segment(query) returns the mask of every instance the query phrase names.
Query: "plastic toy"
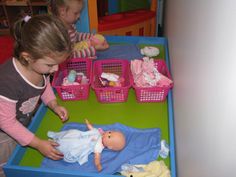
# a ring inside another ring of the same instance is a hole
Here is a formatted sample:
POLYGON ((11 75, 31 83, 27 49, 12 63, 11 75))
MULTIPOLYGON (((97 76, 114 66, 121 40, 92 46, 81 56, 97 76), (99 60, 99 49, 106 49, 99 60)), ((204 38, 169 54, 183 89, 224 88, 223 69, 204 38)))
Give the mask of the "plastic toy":
POLYGON ((106 40, 104 36, 100 34, 96 34, 92 36, 90 40, 92 45, 95 46, 102 43, 106 40))
POLYGON ((164 161, 153 161, 148 164, 144 165, 135 165, 125 164, 121 167, 122 169, 121 173, 123 176, 130 177, 171 177, 170 172, 166 165, 165 165, 164 161))
POLYGON ((74 46, 74 50, 75 50, 79 51, 87 48, 91 46, 94 46, 96 49, 96 46, 105 42, 106 40, 104 36, 100 34, 96 34, 94 35, 88 40, 81 41, 75 44, 74 46))
POLYGON ((147 46, 142 49, 140 49, 141 54, 146 56, 149 57, 153 57, 158 56, 160 52, 158 48, 157 47, 147 46))
POLYGON ((111 130, 105 131, 99 128, 94 128, 86 118, 85 120, 88 130, 89 131, 83 131, 76 129, 71 129, 59 132, 55 132, 51 131, 48 132, 48 137, 51 138, 60 145, 56 148, 64 154, 64 160, 69 163, 73 163, 78 162, 81 166, 88 161, 88 157, 93 151, 94 153, 95 164, 98 171, 102 171, 102 166, 100 161, 101 159, 101 154, 104 148, 107 148, 114 151, 121 151, 125 146, 126 142, 124 134, 120 131, 111 130))
POLYGON ((111 35, 142 36, 155 36, 156 28, 156 18, 157 0, 151 0, 150 3, 150 9, 142 9, 123 12, 118 13, 104 16, 102 17, 98 17, 97 6, 97 1, 87 1, 88 5, 88 13, 89 27, 90 31, 95 31, 98 33, 106 35, 108 34, 111 35))
POLYGON ((86 76, 82 73, 78 73, 74 70, 70 70, 69 74, 63 79, 63 81, 62 85, 65 86, 74 85, 87 84, 88 82, 88 80, 86 76))
POLYGON ((73 83, 74 82, 76 78, 76 74, 77 74, 75 70, 71 70, 69 73, 68 78, 67 76, 68 82, 73 83))

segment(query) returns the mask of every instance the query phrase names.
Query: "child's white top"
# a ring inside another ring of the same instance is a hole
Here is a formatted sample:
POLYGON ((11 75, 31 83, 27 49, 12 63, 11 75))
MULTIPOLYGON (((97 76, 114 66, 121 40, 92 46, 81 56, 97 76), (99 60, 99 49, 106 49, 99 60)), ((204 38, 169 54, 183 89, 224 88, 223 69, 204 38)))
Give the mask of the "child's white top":
POLYGON ((101 153, 104 148, 103 144, 102 143, 102 136, 98 129, 94 128, 92 130, 86 131, 85 132, 75 129, 68 130, 56 133, 57 132, 53 132, 49 131, 47 135, 59 144, 60 145, 56 148, 64 154, 64 159, 66 162, 73 163, 77 162, 81 165, 87 162, 89 154, 93 153, 101 153))

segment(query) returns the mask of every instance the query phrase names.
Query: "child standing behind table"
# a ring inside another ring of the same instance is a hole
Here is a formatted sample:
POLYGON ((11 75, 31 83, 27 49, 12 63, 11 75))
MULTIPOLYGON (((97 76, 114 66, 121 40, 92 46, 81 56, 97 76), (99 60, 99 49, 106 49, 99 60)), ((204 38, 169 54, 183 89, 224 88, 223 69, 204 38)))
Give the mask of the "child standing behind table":
POLYGON ((51 10, 52 14, 56 16, 62 20, 66 27, 68 31, 71 41, 75 47, 78 42, 82 42, 80 44, 79 50, 78 47, 74 48, 71 58, 83 58, 87 57, 94 58, 96 57, 96 50, 104 50, 110 47, 104 37, 102 41, 101 42, 100 37, 100 35, 97 39, 97 36, 93 34, 89 33, 85 33, 77 32, 75 25, 80 16, 83 6, 83 0, 51 0, 50 2, 51 10), (100 42, 96 41, 100 40, 100 42))
POLYGON ((71 53, 71 43, 67 32, 62 22, 57 18, 47 15, 40 15, 32 17, 27 16, 18 20, 14 25, 14 34, 15 42, 13 58, 7 60, 4 64, 0 65, 0 147, 0 176, 3 177, 4 175, 1 167, 6 163, 17 142, 23 146, 29 146, 36 149, 45 156, 54 160, 62 159, 64 155, 55 148, 58 144, 52 141, 41 139, 28 130, 27 127, 38 108, 40 99, 52 110, 54 111, 63 122, 67 120, 68 116, 68 113, 66 109, 58 104, 50 84, 48 75, 58 70, 58 65, 69 57, 71 53))

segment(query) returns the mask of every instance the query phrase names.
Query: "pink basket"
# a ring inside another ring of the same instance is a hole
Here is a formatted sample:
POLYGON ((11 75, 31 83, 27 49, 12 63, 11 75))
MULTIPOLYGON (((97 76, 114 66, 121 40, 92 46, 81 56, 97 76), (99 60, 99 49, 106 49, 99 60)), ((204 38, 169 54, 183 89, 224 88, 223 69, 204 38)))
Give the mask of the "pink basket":
MULTIPOLYGON (((169 88, 170 90, 173 86, 173 84, 167 87, 157 87, 159 86, 153 87, 137 87, 133 81, 133 83, 132 85, 135 91, 137 101, 141 103, 144 102, 160 102, 165 101, 166 97, 168 94, 169 88)), ((154 60, 155 66, 158 71, 162 74, 166 76, 171 79, 172 79, 165 62, 166 61, 159 59, 160 60, 156 60, 158 59, 154 60)))
POLYGON ((128 60, 116 59, 107 59, 105 60, 99 60, 94 62, 93 69, 93 81, 91 85, 95 92, 98 101, 102 103, 104 103, 127 102, 129 88, 131 87, 130 66, 129 62, 128 60), (104 87, 101 83, 100 79, 99 79, 102 73, 102 72, 113 73, 118 75, 121 77, 125 78, 124 86, 120 87, 104 87))
POLYGON ((61 99, 65 101, 68 100, 84 100, 88 99, 90 87, 92 76, 92 62, 90 59, 80 58, 74 58, 76 59, 71 59, 60 65, 59 69, 55 74, 53 80, 52 85, 56 90, 61 99), (63 81, 63 77, 64 79, 72 69, 76 71, 76 72, 80 72, 84 74, 89 80, 87 84, 62 86, 63 81))

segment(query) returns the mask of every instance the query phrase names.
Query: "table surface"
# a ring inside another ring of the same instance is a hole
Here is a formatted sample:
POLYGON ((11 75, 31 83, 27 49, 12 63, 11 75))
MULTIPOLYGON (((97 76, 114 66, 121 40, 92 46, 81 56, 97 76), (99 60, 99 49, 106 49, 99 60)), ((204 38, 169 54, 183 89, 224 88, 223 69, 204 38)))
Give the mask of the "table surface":
MULTIPOLYGON (((63 101, 58 97, 59 104, 63 105, 67 108, 70 115, 68 122, 75 122, 84 123, 84 119, 86 118, 93 124, 112 124, 118 122, 123 124, 129 126, 137 128, 161 128, 161 139, 165 139, 168 143, 169 141, 168 116, 168 108, 167 101, 162 102, 158 103, 138 103, 136 100, 135 91, 131 88, 129 91, 128 100, 124 103, 113 103, 109 104, 99 103, 96 98, 95 92, 91 88, 89 99, 84 101, 63 101)), ((63 125, 54 113, 50 110, 48 110, 39 127, 35 134, 40 138, 47 139, 47 131, 59 131, 63 125)), ((40 167, 42 161, 44 157, 37 151, 31 148, 27 148, 26 152, 23 158, 19 164, 23 166, 40 167)), ((159 47, 160 53, 157 58, 160 59, 165 59, 165 53, 164 46, 160 44, 150 45, 152 46, 159 47)), ((165 163, 169 166, 170 162, 170 158, 165 159, 165 163)), ((142 48, 147 45, 143 44, 139 44, 139 47, 142 48)))
MULTIPOLYGON (((169 143, 168 114, 168 108, 167 101, 162 102, 158 103, 138 103, 136 100, 135 92, 131 87, 129 94, 127 102, 121 103, 113 103, 109 104, 99 103, 96 98, 95 92, 91 88, 89 99, 84 101, 62 101, 58 98, 59 103, 67 108, 70 114, 68 122, 75 122, 84 123, 84 119, 86 118, 93 124, 112 124, 118 122, 123 124, 129 126, 137 128, 161 128, 161 139, 165 139, 169 143)), ((44 139, 47 139, 47 131, 58 131, 62 128, 63 124, 59 119, 51 110, 47 110, 47 111, 36 133, 37 136, 44 139)), ((40 167, 43 157, 39 152, 31 148, 27 148, 26 152, 23 158, 19 164, 23 166, 40 167)), ((169 164, 169 157, 165 161, 168 166, 169 164)))

